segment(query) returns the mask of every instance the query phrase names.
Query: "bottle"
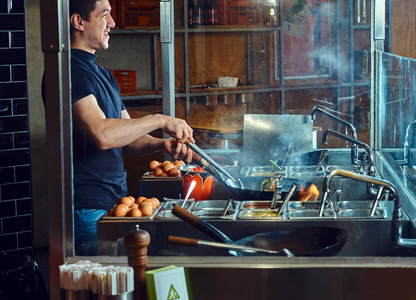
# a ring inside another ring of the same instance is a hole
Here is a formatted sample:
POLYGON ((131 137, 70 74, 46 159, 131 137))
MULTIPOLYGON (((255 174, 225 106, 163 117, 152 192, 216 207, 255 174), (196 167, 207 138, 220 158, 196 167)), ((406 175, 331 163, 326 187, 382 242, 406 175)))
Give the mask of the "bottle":
POLYGON ((217 15, 216 17, 217 11, 216 4, 216 0, 205 0, 204 15, 205 13, 204 24, 207 25, 215 25, 217 22, 217 15))
POLYGON ((195 25, 195 9, 194 0, 188 0, 188 27, 194 27, 195 25))
POLYGON ((203 25, 203 7, 201 1, 202 0, 196 0, 195 11, 194 16, 195 14, 195 26, 199 26, 203 25))

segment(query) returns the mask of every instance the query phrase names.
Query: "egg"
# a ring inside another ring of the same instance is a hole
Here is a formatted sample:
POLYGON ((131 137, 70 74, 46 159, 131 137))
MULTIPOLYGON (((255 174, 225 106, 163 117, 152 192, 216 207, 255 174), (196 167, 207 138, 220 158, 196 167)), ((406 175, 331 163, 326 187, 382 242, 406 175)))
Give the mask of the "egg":
POLYGON ((132 202, 133 204, 135 202, 135 198, 132 196, 127 196, 132 202))
POLYGON ((161 176, 159 175, 163 174, 163 172, 161 168, 157 167, 156 167, 154 171, 154 175, 157 176, 161 176))
POLYGON ((166 173, 173 168, 175 168, 175 166, 171 163, 169 162, 165 164, 162 166, 162 170, 165 174, 166 173))
POLYGON ((139 208, 139 204, 135 203, 134 202, 130 208, 130 210, 134 208, 139 208))
POLYGON ((135 203, 140 205, 142 201, 143 202, 146 198, 147 197, 141 196, 137 198, 135 202, 135 203))
POLYGON ((115 209, 114 207, 113 215, 116 217, 125 217, 126 215, 129 211, 129 207, 125 204, 121 203, 121 204, 116 205, 115 209))
POLYGON ((106 215, 109 216, 113 216, 113 213, 114 209, 110 209, 107 213, 106 215))
POLYGON ((171 163, 169 160, 167 160, 163 162, 162 165, 162 166, 166 164, 171 163))
POLYGON ((127 197, 123 197, 119 199, 117 203, 118 204, 125 204, 129 207, 131 207, 132 203, 133 205, 134 200, 130 199, 132 198, 127 197))
POLYGON ((145 200, 141 203, 140 208, 142 205, 149 204, 153 209, 156 208, 158 206, 156 201, 155 201, 152 199, 149 198, 145 200))
POLYGON ((128 216, 129 215, 131 217, 140 217, 142 216, 142 212, 138 209, 140 208, 134 208, 130 209, 128 216))
POLYGON ((142 203, 140 206, 140 210, 142 214, 142 216, 151 216, 153 213, 153 209, 151 205, 147 203, 142 203))
POLYGON ((154 197, 150 198, 150 199, 156 202, 157 206, 156 207, 160 206, 160 201, 155 197, 154 197))
POLYGON ((179 171, 176 167, 174 168, 173 168, 168 171, 167 170, 167 175, 171 177, 179 177, 181 174, 180 169, 179 171))
POLYGON ((158 176, 160 177, 168 177, 167 173, 163 173, 158 176))
POLYGON ((161 165, 162 164, 158 161, 154 160, 149 163, 149 167, 152 171, 153 170, 157 167, 160 167, 161 165))
POLYGON ((178 169, 180 166, 184 166, 186 164, 181 160, 175 160, 174 163, 174 164, 178 169))

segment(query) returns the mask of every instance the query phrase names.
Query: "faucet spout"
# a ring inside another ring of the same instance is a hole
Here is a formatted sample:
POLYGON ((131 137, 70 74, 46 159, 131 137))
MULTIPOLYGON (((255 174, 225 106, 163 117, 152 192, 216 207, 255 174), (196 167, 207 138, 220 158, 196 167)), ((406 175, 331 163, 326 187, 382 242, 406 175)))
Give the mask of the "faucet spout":
POLYGON ((416 120, 409 124, 406 130, 405 140, 404 145, 404 156, 403 161, 399 161, 396 163, 401 164, 409 164, 410 150, 410 134, 411 130, 415 127, 416 123, 416 120))
MULTIPOLYGON (((348 127, 351 131, 352 136, 354 140, 357 140, 357 135, 355 127, 350 123, 345 120, 338 117, 334 115, 322 108, 317 106, 315 106, 312 111, 311 116, 311 120, 315 120, 316 113, 319 112, 343 124, 348 127)), ((357 164, 359 163, 358 158, 358 149, 357 144, 353 143, 351 149, 351 158, 352 164, 357 164)))
POLYGON ((353 139, 350 137, 333 130, 329 129, 324 132, 324 133, 322 137, 322 142, 323 144, 327 144, 327 139, 328 135, 332 135, 358 145, 362 146, 366 151, 368 156, 369 164, 368 170, 367 173, 370 177, 375 175, 375 166, 373 153, 371 149, 366 143, 353 139))
MULTIPOLYGON (((389 189, 393 194, 394 204, 394 208, 392 218, 392 225, 391 229, 392 239, 394 243, 398 246, 412 249, 416 249, 416 239, 402 238, 404 223, 402 215, 403 214, 399 195, 395 187, 389 181, 348 171, 338 169, 330 172, 325 178, 323 186, 323 190, 326 195, 329 194, 330 188, 330 182, 333 177, 338 176, 346 177, 351 179, 385 187, 389 189)), ((320 206, 322 207, 326 204, 324 203, 320 206)))

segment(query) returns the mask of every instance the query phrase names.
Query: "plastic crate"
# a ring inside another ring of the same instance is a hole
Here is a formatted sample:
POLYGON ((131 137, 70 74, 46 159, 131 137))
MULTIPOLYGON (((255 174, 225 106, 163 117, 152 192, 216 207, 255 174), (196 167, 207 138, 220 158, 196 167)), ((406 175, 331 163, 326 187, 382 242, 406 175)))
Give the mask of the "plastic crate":
POLYGON ((225 15, 225 24, 232 25, 257 25, 262 23, 262 16, 261 5, 238 6, 224 5, 225 13, 222 14, 225 15))
POLYGON ((136 7, 147 8, 159 8, 160 6, 160 1, 152 0, 118 0, 121 2, 121 6, 125 8, 132 8, 136 7))
POLYGON ((160 8, 130 8, 128 9, 124 9, 121 16, 123 26, 126 27, 149 26, 159 26, 160 22, 160 8))
POLYGON ((123 93, 128 93, 135 92, 137 88, 136 85, 136 71, 134 70, 110 70, 111 72, 115 77, 118 84, 120 88, 120 92, 123 93))

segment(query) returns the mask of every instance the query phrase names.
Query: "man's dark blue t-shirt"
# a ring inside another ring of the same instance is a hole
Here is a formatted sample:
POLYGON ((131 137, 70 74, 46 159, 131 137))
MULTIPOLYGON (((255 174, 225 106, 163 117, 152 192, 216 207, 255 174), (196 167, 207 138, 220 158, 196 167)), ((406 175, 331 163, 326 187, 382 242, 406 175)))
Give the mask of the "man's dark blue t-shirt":
MULTIPOLYGON (((112 149, 104 151, 95 146, 82 128, 78 128, 74 125, 73 130, 73 151, 74 173, 74 203, 75 209, 110 209, 117 201, 121 197, 127 195, 126 173, 123 166, 123 152, 122 148, 112 149)), ((71 78, 72 104, 87 96, 92 95, 96 98, 99 106, 107 118, 121 118, 121 111, 126 109, 121 100, 119 87, 114 77, 110 71, 95 64, 96 55, 77 49, 71 49, 71 78)))

